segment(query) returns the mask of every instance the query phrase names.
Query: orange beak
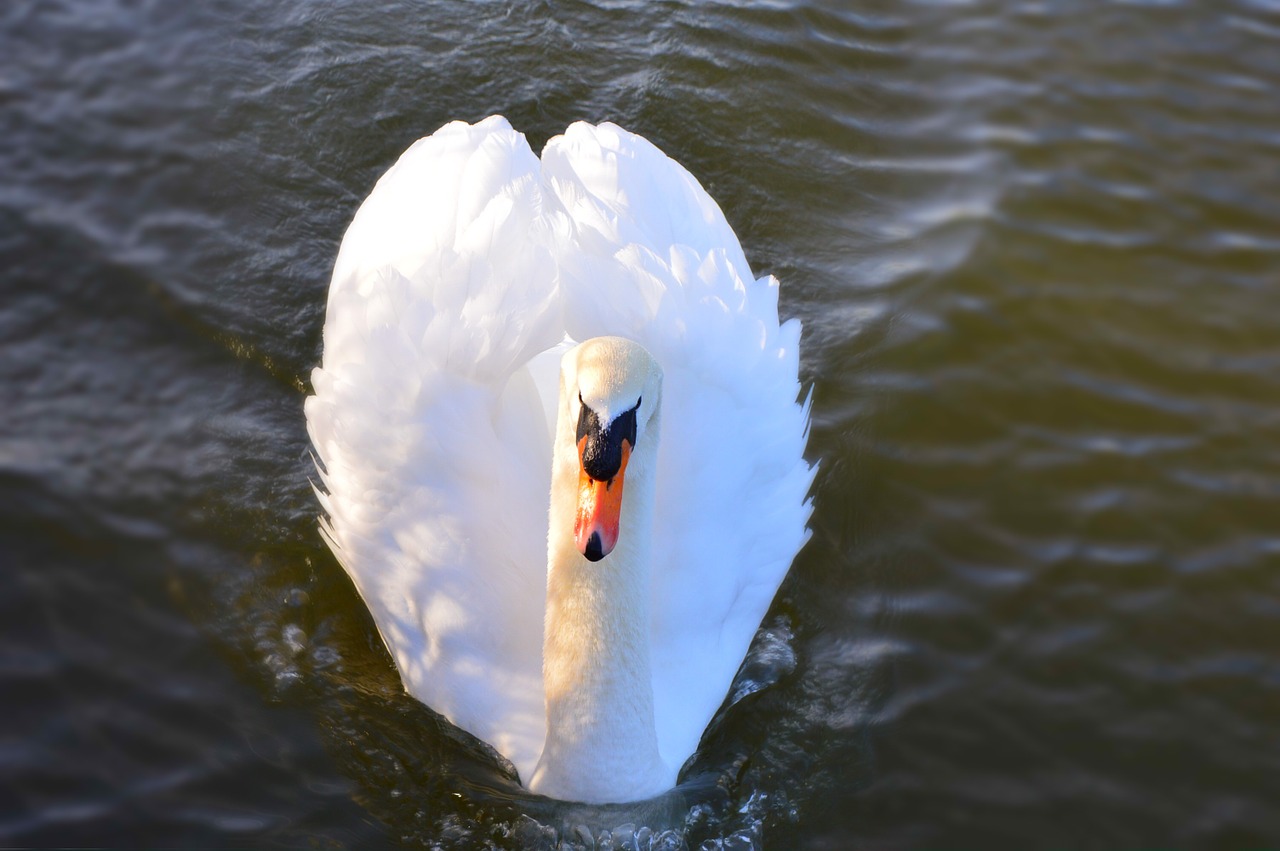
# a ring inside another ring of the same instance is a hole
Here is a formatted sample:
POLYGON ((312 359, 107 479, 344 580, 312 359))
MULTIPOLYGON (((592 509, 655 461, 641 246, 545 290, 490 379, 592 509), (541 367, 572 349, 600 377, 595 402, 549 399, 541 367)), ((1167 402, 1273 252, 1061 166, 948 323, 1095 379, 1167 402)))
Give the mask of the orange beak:
POLYGON ((581 468, 581 461, 588 437, 583 437, 578 443, 580 470, 577 513, 574 528, 575 541, 578 549, 589 561, 597 562, 611 552, 618 540, 624 476, 632 446, 625 438, 621 443, 621 463, 614 477, 606 481, 594 479, 581 468))

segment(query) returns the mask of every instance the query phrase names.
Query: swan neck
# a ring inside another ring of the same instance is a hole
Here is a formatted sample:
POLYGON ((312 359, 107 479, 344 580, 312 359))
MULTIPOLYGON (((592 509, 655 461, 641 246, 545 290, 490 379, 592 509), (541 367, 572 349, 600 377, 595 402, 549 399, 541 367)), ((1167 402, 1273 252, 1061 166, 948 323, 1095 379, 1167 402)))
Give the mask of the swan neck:
POLYGON ((655 723, 650 652, 650 538, 654 500, 652 476, 654 445, 643 451, 638 447, 628 466, 618 542, 613 551, 597 563, 588 561, 578 550, 571 534, 577 473, 576 457, 558 457, 553 474, 547 596, 544 642, 544 681, 547 721, 546 745, 530 786, 535 792, 562 799, 598 803, 618 803, 643 799, 669 788, 676 780, 659 755, 655 723))

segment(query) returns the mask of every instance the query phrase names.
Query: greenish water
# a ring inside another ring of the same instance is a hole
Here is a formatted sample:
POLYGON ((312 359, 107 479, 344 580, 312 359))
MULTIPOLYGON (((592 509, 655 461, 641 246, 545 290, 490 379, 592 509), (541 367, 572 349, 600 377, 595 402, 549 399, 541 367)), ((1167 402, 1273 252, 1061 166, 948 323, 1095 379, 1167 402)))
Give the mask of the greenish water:
POLYGON ((1280 3, 1001 3, 660 3, 406 4, 15 0, 0 9, 0 461, 0 841, 19 846, 537 847, 579 821, 646 826, 677 847, 1265 847, 1280 844, 1280 510, 1280 3), (613 120, 650 138, 702 179, 737 230, 755 270, 782 279, 781 314, 804 322, 803 380, 814 385, 815 533, 782 589, 753 672, 771 683, 714 724, 692 780, 658 812, 570 812, 513 797, 483 753, 405 695, 358 597, 319 538, 301 405, 319 350, 328 275, 344 228, 375 179, 409 143, 449 120, 500 112, 539 146, 574 119, 613 120))

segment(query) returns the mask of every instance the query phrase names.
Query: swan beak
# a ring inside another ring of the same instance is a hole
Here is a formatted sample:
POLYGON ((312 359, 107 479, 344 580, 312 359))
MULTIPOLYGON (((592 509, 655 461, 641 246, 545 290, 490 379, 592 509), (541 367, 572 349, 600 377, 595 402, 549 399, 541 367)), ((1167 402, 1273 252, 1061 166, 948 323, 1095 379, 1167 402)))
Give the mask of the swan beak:
MULTIPOLYGON (((589 561, 596 562, 602 559, 612 551, 618 539, 624 476, 631 451, 631 443, 624 439, 621 443, 621 463, 615 475, 606 481, 594 479, 585 470, 580 468, 580 475, 577 512, 574 529, 575 541, 578 549, 589 561)), ((583 436, 578 445, 580 463, 588 438, 583 436)))

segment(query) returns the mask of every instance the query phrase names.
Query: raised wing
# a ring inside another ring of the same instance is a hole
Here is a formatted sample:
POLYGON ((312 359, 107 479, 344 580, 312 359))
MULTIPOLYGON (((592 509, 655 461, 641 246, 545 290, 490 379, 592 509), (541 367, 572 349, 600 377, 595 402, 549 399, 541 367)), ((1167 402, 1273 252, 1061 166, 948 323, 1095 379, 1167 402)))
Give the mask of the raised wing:
POLYGON ((574 227, 559 256, 566 331, 577 340, 613 333, 643 344, 664 368, 662 428, 654 535, 652 662, 659 743, 664 759, 677 767, 695 750, 704 729, 723 699, 752 638, 794 556, 806 539, 812 469, 803 459, 809 420, 807 403, 797 403, 799 322, 778 323, 776 279, 754 280, 737 239, 717 205, 690 174, 647 141, 609 123, 596 127, 579 123, 549 143, 543 153, 543 183, 567 211, 574 227))
POLYGON ((545 731, 541 666, 551 441, 525 362, 562 339, 556 276, 538 163, 524 139, 499 117, 473 126, 457 122, 414 144, 379 182, 350 225, 337 259, 328 303, 322 367, 313 371, 314 396, 306 401, 307 424, 322 469, 326 537, 369 607, 410 693, 507 755, 527 779, 541 751, 545 731))

